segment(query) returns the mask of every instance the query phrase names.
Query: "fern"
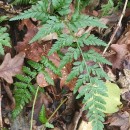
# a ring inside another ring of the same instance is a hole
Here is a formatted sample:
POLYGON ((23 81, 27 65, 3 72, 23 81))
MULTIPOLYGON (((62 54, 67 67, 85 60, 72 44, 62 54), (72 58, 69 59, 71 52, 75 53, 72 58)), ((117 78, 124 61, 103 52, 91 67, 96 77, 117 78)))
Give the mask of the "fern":
POLYGON ((15 20, 23 19, 32 18, 37 18, 35 19, 46 21, 48 18, 48 14, 49 16, 48 11, 48 0, 41 0, 43 1, 38 1, 36 5, 32 5, 32 8, 28 10, 26 10, 18 16, 15 17, 9 20, 12 20, 10 21, 15 20))
POLYGON ((44 124, 45 127, 50 128, 54 128, 54 126, 48 122, 46 115, 46 113, 45 106, 43 105, 39 114, 39 121, 43 124, 44 124))
POLYGON ((60 21, 57 17, 53 16, 51 16, 50 15, 49 20, 47 20, 45 25, 41 28, 40 29, 38 32, 33 38, 30 42, 32 43, 33 42, 43 37, 46 37, 44 36, 51 34, 49 33, 57 32, 62 29, 63 29, 64 25, 64 24, 60 22, 60 21))
POLYGON ((70 13, 70 8, 69 7, 72 1, 73 0, 52 0, 52 4, 55 12, 60 14, 61 16, 66 15, 70 13))
POLYGON ((114 4, 113 0, 108 0, 108 3, 104 5, 102 5, 102 14, 103 16, 109 14, 109 13, 113 8, 114 10, 114 4))
POLYGON ((36 83, 36 78, 37 74, 42 73, 44 74, 46 80, 49 84, 54 85, 54 81, 51 78, 48 72, 46 72, 45 68, 47 65, 48 69, 52 70, 52 68, 55 68, 55 71, 53 71, 54 73, 59 74, 60 74, 60 72, 58 68, 52 63, 53 62, 47 59, 48 58, 43 57, 41 61, 39 63, 29 60, 28 63, 30 66, 30 68, 25 66, 24 65, 23 70, 24 74, 20 74, 16 75, 17 80, 14 84, 15 86, 14 95, 16 103, 16 107, 12 113, 13 118, 15 118, 21 111, 26 104, 27 103, 29 103, 32 99, 36 92, 36 86, 33 85, 33 83, 36 83))
MULTIPOLYGON (((73 93, 78 93, 76 99, 83 97, 83 104, 86 104, 84 109, 88 111, 87 115, 90 121, 92 122, 93 130, 103 130, 103 125, 105 114, 104 116, 103 110, 105 110, 105 100, 99 95, 107 96, 107 89, 105 85, 103 80, 108 79, 107 75, 100 66, 100 64, 106 64, 111 65, 107 60, 98 53, 93 50, 84 51, 82 48, 86 46, 91 46, 89 45, 98 46, 106 46, 106 43, 93 35, 93 34, 86 33, 79 37, 74 35, 76 34, 80 28, 85 28, 91 26, 95 27, 106 28, 106 26, 100 22, 98 18, 93 17, 81 14, 80 11, 84 4, 88 4, 90 1, 76 0, 74 13, 69 10, 70 5, 73 0, 52 0, 48 2, 48 0, 42 0, 36 3, 38 4, 32 6, 28 11, 25 11, 19 15, 10 20, 16 20, 30 18, 35 18, 41 21, 42 26, 37 33, 30 42, 31 43, 44 37, 51 33, 56 32, 58 36, 58 40, 54 43, 48 54, 49 56, 55 52, 59 52, 63 48, 68 47, 68 50, 65 55, 62 56, 59 68, 57 71, 53 63, 51 62, 45 57, 42 58, 41 62, 37 63, 30 61, 28 62, 31 67, 37 72, 42 72, 47 80, 51 85, 53 81, 49 76, 44 68, 48 68, 52 71, 58 75, 60 75, 59 69, 62 69, 69 62, 73 63, 73 67, 67 79, 68 82, 75 78, 77 78, 73 93), (68 31, 66 34, 62 29, 67 29, 68 31), (71 13, 71 15, 68 14, 71 13)), ((23 79, 22 82, 29 82, 23 79)), ((26 68, 26 72, 30 70, 26 68)), ((28 75, 33 75, 33 72, 28 75)), ((26 88, 25 84, 22 85, 26 88)), ((27 102, 30 98, 29 95, 27 102)), ((25 100, 23 103, 25 104, 25 100)))
POLYGON ((7 29, 6 27, 1 27, 0 25, 0 54, 3 55, 4 55, 4 46, 6 46, 11 47, 10 42, 10 38, 8 33, 6 33, 7 29))

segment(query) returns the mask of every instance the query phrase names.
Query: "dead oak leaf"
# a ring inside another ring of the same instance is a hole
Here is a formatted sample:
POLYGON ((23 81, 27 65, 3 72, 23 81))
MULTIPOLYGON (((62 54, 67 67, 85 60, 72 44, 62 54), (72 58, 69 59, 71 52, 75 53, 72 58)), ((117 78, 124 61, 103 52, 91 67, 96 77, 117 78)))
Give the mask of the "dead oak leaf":
POLYGON ((108 57, 109 61, 114 65, 112 66, 114 70, 116 68, 121 69, 122 65, 122 61, 123 61, 125 56, 128 54, 129 50, 128 49, 128 45, 126 44, 112 44, 111 47, 112 50, 116 52, 113 56, 112 54, 109 58, 108 57))
POLYGON ((8 53, 6 54, 3 62, 0 67, 0 77, 7 81, 7 82, 11 84, 12 82, 13 84, 13 78, 11 78, 17 74, 21 73, 22 68, 24 60, 25 55, 26 54, 22 52, 20 53, 13 58, 12 59, 10 53, 8 53))

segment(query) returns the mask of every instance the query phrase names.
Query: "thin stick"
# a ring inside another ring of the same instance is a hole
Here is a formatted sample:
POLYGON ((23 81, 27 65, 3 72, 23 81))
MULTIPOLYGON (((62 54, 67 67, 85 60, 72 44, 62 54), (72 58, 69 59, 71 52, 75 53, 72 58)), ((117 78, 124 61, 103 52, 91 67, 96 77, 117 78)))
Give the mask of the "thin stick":
POLYGON ((31 116, 30 126, 30 130, 32 130, 33 123, 33 119, 34 109, 37 97, 38 93, 40 87, 38 86, 36 91, 33 103, 32 111, 31 116))
POLYGON ((48 123, 51 119, 59 109, 67 100, 69 98, 65 98, 56 109, 48 119, 48 123))
MULTIPOLYGON (((62 101, 61 102, 59 105, 52 114, 48 119, 48 123, 51 119, 59 109, 68 99, 69 98, 66 98, 62 101)), ((47 129, 43 126, 42 130, 43 130, 47 129)))
POLYGON ((113 34, 112 35, 110 40, 108 44, 104 50, 103 52, 103 56, 105 54, 111 43, 112 43, 115 36, 118 30, 121 26, 121 22, 125 13, 126 8, 128 3, 128 0, 126 0, 124 6, 123 10, 120 17, 119 22, 118 21, 117 27, 113 34))

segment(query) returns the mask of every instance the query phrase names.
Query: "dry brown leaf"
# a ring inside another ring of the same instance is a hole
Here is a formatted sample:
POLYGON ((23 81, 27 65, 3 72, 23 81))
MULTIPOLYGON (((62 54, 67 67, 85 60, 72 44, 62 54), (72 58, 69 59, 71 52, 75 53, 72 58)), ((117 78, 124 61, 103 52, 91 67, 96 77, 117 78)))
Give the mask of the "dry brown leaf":
POLYGON ((16 47, 15 48, 17 52, 25 52, 26 56, 26 58, 30 59, 37 62, 41 60, 41 58, 43 55, 47 55, 48 52, 52 45, 53 44, 49 41, 45 42, 42 41, 41 43, 35 42, 31 44, 29 44, 29 43, 34 36, 35 36, 38 31, 37 27, 33 24, 32 23, 28 18, 27 20, 23 20, 23 21, 19 27, 19 30, 23 30, 22 29, 25 25, 27 28, 27 32, 24 37, 23 41, 19 42, 18 43, 16 47))
POLYGON ((22 68, 24 60, 25 55, 26 54, 22 52, 20 53, 13 58, 12 59, 10 53, 8 53, 6 54, 3 62, 0 67, 0 77, 7 81, 7 82, 11 84, 12 82, 13 84, 13 78, 11 78, 17 74, 21 73, 22 68))
POLYGON ((109 60, 113 65, 114 66, 112 66, 114 70, 116 68, 121 69, 122 65, 122 60, 123 62, 124 58, 128 53, 128 45, 126 44, 112 44, 111 47, 112 50, 116 52, 116 53, 112 55, 108 58, 109 60))
POLYGON ((116 126, 120 127, 120 130, 128 130, 129 126, 130 128, 129 120, 130 116, 128 112, 124 111, 126 112, 120 113, 118 113, 114 115, 111 119, 110 124, 110 126, 116 126))
POLYGON ((48 84, 45 79, 43 74, 41 73, 39 73, 36 78, 37 82, 37 83, 40 87, 44 87, 49 85, 48 84))

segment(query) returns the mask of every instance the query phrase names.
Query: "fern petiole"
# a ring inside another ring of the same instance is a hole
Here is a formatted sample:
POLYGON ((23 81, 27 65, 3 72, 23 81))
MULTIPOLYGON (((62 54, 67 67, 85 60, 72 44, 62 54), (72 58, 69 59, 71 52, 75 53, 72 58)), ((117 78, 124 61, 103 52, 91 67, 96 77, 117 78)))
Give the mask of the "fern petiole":
POLYGON ((40 87, 38 85, 37 87, 34 99, 33 104, 31 115, 30 126, 30 130, 32 130, 33 122, 33 117, 34 109, 36 101, 38 94, 39 89, 40 87))

